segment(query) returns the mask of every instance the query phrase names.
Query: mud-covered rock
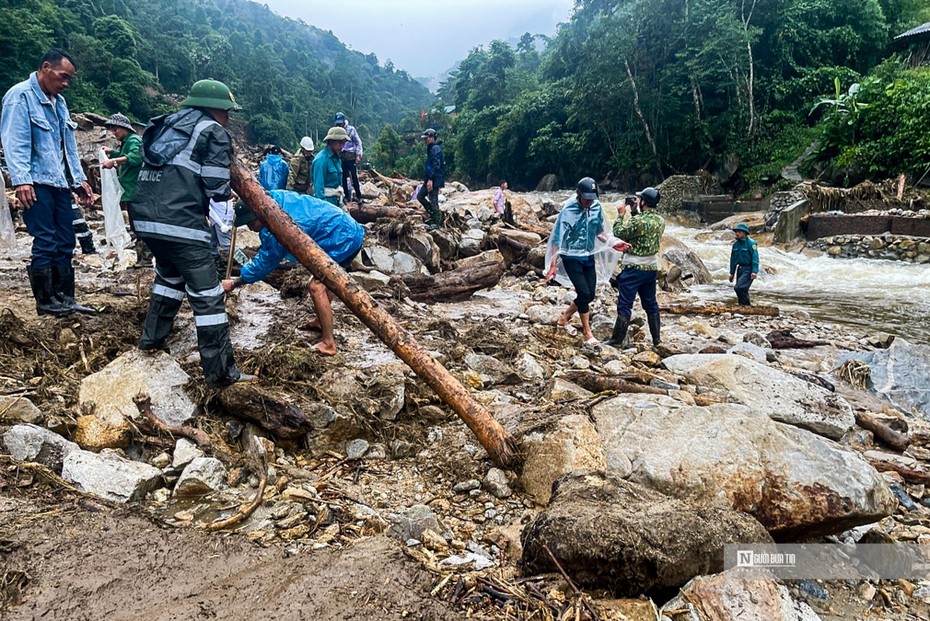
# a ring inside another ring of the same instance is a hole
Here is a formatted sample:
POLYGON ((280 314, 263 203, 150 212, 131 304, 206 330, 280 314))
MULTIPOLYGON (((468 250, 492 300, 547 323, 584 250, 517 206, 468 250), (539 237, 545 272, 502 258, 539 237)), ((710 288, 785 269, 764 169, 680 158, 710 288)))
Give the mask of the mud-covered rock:
POLYGON ((736 572, 731 571, 714 575, 696 577, 681 589, 681 593, 661 607, 662 618, 672 621, 722 621, 726 620, 753 621, 820 621, 820 617, 805 603, 794 600, 785 586, 779 584, 773 579, 747 579, 736 572))
POLYGON ((151 408, 154 415, 167 425, 181 425, 194 416, 197 407, 182 389, 191 378, 171 356, 163 352, 143 352, 139 350, 130 350, 114 360, 100 371, 84 378, 80 387, 79 400, 82 408, 92 407, 95 415, 112 423, 126 416, 135 418, 138 414, 132 399, 139 393, 148 395, 151 399, 151 408))
POLYGON ((550 505, 523 531, 523 566, 529 572, 547 572, 555 569, 545 548, 549 549, 569 575, 582 585, 609 588, 619 596, 635 596, 649 590, 680 587, 696 576, 722 570, 725 544, 770 542, 771 538, 757 521, 743 513, 717 507, 700 506, 669 497, 640 485, 602 474, 565 475, 558 481, 550 505))
POLYGON ((419 540, 425 530, 429 529, 435 532, 442 532, 442 528, 437 520, 436 516, 428 506, 420 504, 412 506, 399 513, 388 515, 388 520, 392 523, 387 532, 388 535, 405 542, 412 539, 419 540))
POLYGON ((725 390, 732 401, 749 406, 755 413, 767 415, 774 420, 800 427, 833 439, 838 439, 855 424, 854 414, 851 407, 842 397, 774 368, 734 354, 687 354, 668 357, 663 361, 666 368, 674 373, 685 376, 692 384, 720 390, 725 390))
POLYGON ((595 405, 592 412, 609 464, 625 458, 632 465, 629 480, 681 499, 749 512, 779 540, 790 540, 840 532, 857 525, 875 522, 892 513, 897 503, 882 476, 859 455, 807 431, 779 423, 738 404, 720 404, 708 407, 689 406, 664 395, 623 395, 595 405))
POLYGON ((40 424, 45 418, 43 412, 31 402, 28 398, 21 396, 14 396, 0 395, 0 421, 7 423, 40 424))
POLYGON ((181 497, 200 496, 225 487, 226 483, 227 471, 223 463, 214 458, 204 457, 199 457, 192 460, 183 470, 174 488, 174 495, 181 497))
POLYGON ((681 241, 667 235, 662 237, 659 255, 660 275, 664 275, 661 284, 665 290, 680 291, 692 285, 705 284, 712 282, 712 277, 702 260, 681 241))
POLYGON ((64 458, 72 451, 79 449, 78 445, 45 428, 30 424, 16 425, 3 434, 3 443, 7 451, 15 460, 36 462, 47 466, 56 472, 61 473, 64 458))
POLYGON ((567 473, 579 471, 604 471, 607 466, 602 443, 593 424, 586 416, 576 415, 569 415, 556 422, 550 429, 536 430, 524 435, 521 445, 525 460, 520 480, 525 491, 540 504, 547 504, 550 498, 552 485, 556 480, 567 473))
POLYGON ((73 450, 66 456, 63 463, 62 478, 86 492, 118 502, 127 502, 140 499, 148 492, 158 487, 161 482, 161 470, 144 463, 128 460, 109 450, 98 453, 81 450, 73 450))

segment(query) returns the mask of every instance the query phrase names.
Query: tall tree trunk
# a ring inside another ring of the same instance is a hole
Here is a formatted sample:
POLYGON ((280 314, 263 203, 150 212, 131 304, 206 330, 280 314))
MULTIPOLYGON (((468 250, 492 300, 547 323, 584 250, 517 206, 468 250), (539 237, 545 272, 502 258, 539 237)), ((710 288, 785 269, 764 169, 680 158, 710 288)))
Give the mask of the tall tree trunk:
POLYGON ((743 24, 746 37, 747 57, 748 61, 747 80, 747 88, 749 119, 748 132, 749 137, 754 136, 756 129, 756 118, 754 102, 754 62, 752 48, 751 36, 749 30, 751 20, 757 0, 753 0, 748 13, 746 13, 746 0, 743 0, 741 7, 741 17, 743 24))
POLYGON ((651 148, 659 177, 664 178, 660 159, 657 151, 657 147, 649 125, 643 113, 640 105, 638 89, 628 61, 625 58, 624 62, 626 71, 633 90, 633 100, 634 110, 642 124, 645 132, 647 141, 651 148))
POLYGON ((503 467, 512 468, 520 464, 514 440, 500 424, 479 404, 474 400, 468 390, 424 349, 415 340, 412 335, 403 328, 362 289, 299 228, 293 222, 270 197, 240 162, 234 161, 230 167, 232 187, 251 209, 260 216, 276 239, 287 249, 393 351, 406 363, 462 418, 494 461, 503 467))

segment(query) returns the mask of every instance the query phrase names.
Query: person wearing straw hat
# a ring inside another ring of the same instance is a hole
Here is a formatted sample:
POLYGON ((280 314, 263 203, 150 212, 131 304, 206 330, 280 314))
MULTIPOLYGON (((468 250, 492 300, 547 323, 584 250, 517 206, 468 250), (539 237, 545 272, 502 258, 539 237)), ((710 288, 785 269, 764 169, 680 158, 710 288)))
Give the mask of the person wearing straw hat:
POLYGON ((314 143, 311 137, 305 136, 300 140, 299 147, 299 152, 294 155, 290 160, 289 165, 289 172, 286 187, 287 190, 294 191, 303 194, 313 194, 312 173, 312 163, 314 156, 314 143))
POLYGON ((731 229, 736 234, 736 240, 732 243, 730 258, 729 282, 736 280, 734 288, 738 300, 738 304, 742 306, 751 306, 749 290, 757 276, 759 269, 759 257, 757 243, 749 237, 750 229, 745 223, 739 223, 731 229))
POLYGON ((330 128, 324 139, 326 146, 313 160, 313 180, 314 196, 330 203, 338 207, 344 207, 345 193, 342 186, 343 174, 341 155, 342 149, 349 137, 345 129, 339 126, 335 126, 330 128))
POLYGON ((136 198, 130 207, 138 235, 146 241, 156 260, 154 285, 139 344, 141 350, 164 350, 182 301, 186 295, 193 311, 201 363, 206 384, 212 388, 256 379, 241 373, 235 364, 225 309, 225 300, 211 253, 211 229, 208 219, 209 200, 228 201, 232 195, 229 169, 233 155, 231 139, 226 127, 230 111, 239 109, 229 88, 221 82, 208 79, 196 82, 177 113, 155 118, 143 134, 142 149, 143 166, 139 174, 136 198))
POLYGON ((123 191, 119 206, 130 214, 129 222, 131 230, 135 239, 135 250, 137 257, 137 265, 142 266, 150 263, 151 255, 144 243, 135 234, 134 223, 128 205, 134 200, 136 192, 137 178, 142 165, 141 150, 142 142, 140 137, 136 134, 129 118, 122 114, 116 113, 111 116, 105 124, 119 142, 119 147, 108 152, 108 159, 101 163, 102 168, 118 168, 118 178, 123 191))

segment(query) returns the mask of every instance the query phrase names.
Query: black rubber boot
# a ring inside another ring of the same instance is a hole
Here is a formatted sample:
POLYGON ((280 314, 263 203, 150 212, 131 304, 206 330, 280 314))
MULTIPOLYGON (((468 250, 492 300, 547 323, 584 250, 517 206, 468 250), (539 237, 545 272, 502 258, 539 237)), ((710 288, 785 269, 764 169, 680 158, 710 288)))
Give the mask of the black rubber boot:
POLYGON ((89 234, 78 238, 81 246, 82 254, 97 254, 92 235, 89 234))
POLYGON ((72 313, 74 310, 63 304, 55 296, 52 267, 38 269, 28 268, 29 279, 33 294, 36 301, 36 311, 38 315, 66 316, 72 313))
POLYGON ((661 343, 660 336, 660 313, 655 313, 653 314, 647 314, 647 317, 649 329, 652 339, 653 345, 657 345, 661 343))
POLYGON ((57 298, 61 300, 63 305, 72 311, 90 315, 97 315, 97 310, 77 303, 74 296, 75 292, 75 276, 73 267, 69 266, 52 266, 54 290, 57 298))
POLYGON ((620 349, 622 348, 627 335, 628 329, 630 324, 630 320, 619 315, 614 326, 611 338, 602 344, 620 349))

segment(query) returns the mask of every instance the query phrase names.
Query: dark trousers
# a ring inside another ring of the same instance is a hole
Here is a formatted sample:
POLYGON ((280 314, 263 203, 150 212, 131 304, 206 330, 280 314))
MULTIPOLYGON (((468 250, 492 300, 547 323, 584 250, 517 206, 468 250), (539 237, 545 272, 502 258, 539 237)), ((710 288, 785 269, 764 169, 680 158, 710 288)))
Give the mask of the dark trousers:
POLYGON ((146 242, 156 259, 155 277, 149 309, 145 319, 139 347, 143 349, 163 349, 177 313, 186 294, 193 311, 203 372, 207 385, 221 386, 237 380, 240 374, 235 364, 229 334, 224 295, 209 247, 145 237, 146 242))
POLYGON ((23 219, 28 231, 33 238, 31 265, 31 269, 42 269, 54 266, 70 266, 73 253, 76 244, 74 226, 74 213, 72 209, 72 195, 69 189, 36 184, 34 188, 37 200, 32 206, 23 211, 23 219))
POLYGON ((590 309, 590 303, 594 300, 596 293, 596 284, 597 280, 596 267, 593 261, 575 257, 561 256, 562 263, 566 273, 573 285, 577 295, 574 302, 580 314, 588 313, 590 309))
POLYGON ((416 198, 426 210, 431 215, 439 211, 439 189, 434 183, 432 191, 427 191, 427 184, 424 182, 421 186, 416 198))
POLYGON ((737 296, 739 305, 747 306, 751 305, 749 293, 749 290, 753 282, 751 267, 746 265, 738 265, 737 270, 734 288, 737 296))
POLYGON ((354 200, 357 201, 361 199, 361 194, 356 161, 353 155, 352 159, 344 159, 341 161, 343 174, 342 183, 347 203, 352 195, 350 189, 349 180, 351 177, 352 185, 354 189, 354 200))
POLYGON ((641 304, 647 315, 660 313, 656 297, 657 270, 640 270, 627 267, 620 274, 616 280, 618 291, 618 300, 617 305, 618 315, 630 319, 632 315, 632 310, 636 295, 639 295, 641 304))

